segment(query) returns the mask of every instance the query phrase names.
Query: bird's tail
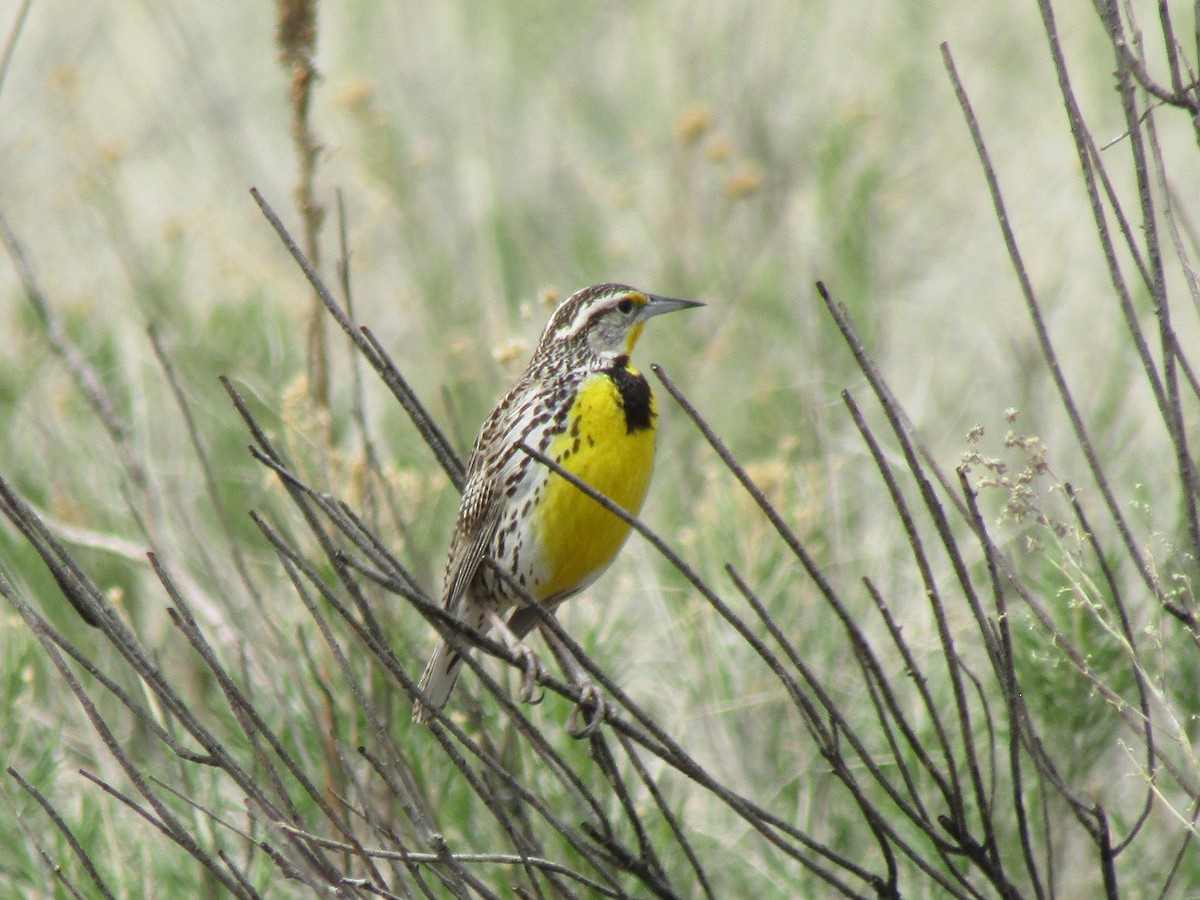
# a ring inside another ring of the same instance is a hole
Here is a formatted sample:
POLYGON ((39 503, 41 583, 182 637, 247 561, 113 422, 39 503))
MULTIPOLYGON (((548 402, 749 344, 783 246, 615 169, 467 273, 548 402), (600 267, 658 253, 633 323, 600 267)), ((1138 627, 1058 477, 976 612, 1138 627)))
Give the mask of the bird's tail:
MULTIPOLYGON (((467 650, 465 646, 457 648, 441 638, 426 666, 419 683, 419 688, 426 700, 414 703, 413 722, 426 725, 434 719, 434 712, 444 708, 456 683, 464 662, 463 655, 467 650)), ((487 618, 481 611, 469 624, 478 631, 482 631, 487 618)), ((465 645, 465 639, 458 643, 465 645)))

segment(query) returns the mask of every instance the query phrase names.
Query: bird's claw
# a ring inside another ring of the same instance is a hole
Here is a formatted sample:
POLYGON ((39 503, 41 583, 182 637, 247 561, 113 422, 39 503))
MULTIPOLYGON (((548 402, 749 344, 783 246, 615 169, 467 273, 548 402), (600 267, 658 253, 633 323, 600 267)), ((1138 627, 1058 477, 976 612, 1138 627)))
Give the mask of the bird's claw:
POLYGON ((534 705, 541 703, 544 698, 544 692, 540 687, 540 682, 544 679, 546 674, 544 666, 536 653, 522 644, 517 647, 514 651, 523 670, 518 696, 523 703, 534 705))
POLYGON ((569 717, 566 727, 568 734, 575 739, 585 739, 595 733, 604 722, 610 720, 615 714, 615 710, 607 701, 602 691, 594 684, 589 681, 580 685, 580 698, 569 717), (586 721, 580 724, 581 716, 586 717, 586 721))

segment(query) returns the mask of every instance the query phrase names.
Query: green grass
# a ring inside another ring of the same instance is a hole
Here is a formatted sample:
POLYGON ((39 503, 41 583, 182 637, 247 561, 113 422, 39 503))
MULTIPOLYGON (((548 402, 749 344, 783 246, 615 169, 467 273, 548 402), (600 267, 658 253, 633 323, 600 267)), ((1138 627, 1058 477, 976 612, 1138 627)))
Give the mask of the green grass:
MULTIPOLYGON (((1148 593, 1108 518, 1039 354, 937 42, 947 40, 974 102, 1067 378, 1133 535, 1181 606, 1190 607, 1193 570, 1172 449, 1129 342, 1100 253, 1036 10, 851 2, 824 11, 782 2, 746 8, 648 2, 565 12, 558 4, 329 4, 322 10, 313 127, 323 147, 315 188, 325 209, 321 273, 336 286, 336 192, 345 199, 356 319, 376 334, 459 451, 527 357, 554 299, 594 281, 621 280, 709 305, 645 335, 639 364, 661 363, 782 514, 870 640, 925 745, 937 737, 861 578, 886 597, 962 753, 948 672, 922 580, 883 483, 838 394, 848 388, 881 441, 919 528, 959 652, 981 687, 968 686, 972 738, 1008 750, 1009 721, 963 591, 863 376, 812 286, 820 278, 850 311, 870 351, 937 462, 953 475, 974 423, 987 426, 979 453, 1026 464, 1003 440, 1007 407, 1049 450, 1036 501, 1058 522, 1072 519, 1056 484, 1075 485, 1130 611, 1165 755, 1195 781, 1196 645, 1148 593)), ((409 724, 409 700, 323 598, 316 599, 352 669, 348 680, 248 512, 283 532, 337 592, 337 574, 277 480, 246 452, 251 438, 217 379, 227 375, 302 478, 350 504, 426 589, 435 593, 458 495, 401 410, 330 322, 331 410, 307 397, 305 336, 311 292, 247 193, 256 185, 298 236, 286 87, 266 7, 204 10, 177 3, 83 11, 66 21, 33 4, 0 88, 0 212, 21 242, 49 305, 108 393, 146 478, 137 480, 56 354, 11 265, 0 275, 0 475, 43 515, 192 709, 257 779, 270 780, 211 673, 167 615, 171 602, 142 554, 152 548, 179 585, 217 655, 324 796, 361 799, 416 852, 430 848, 355 748, 382 748, 351 686, 385 718, 453 852, 512 852, 512 843, 426 729, 409 724), (182 416, 145 334, 154 325, 186 395, 224 510, 214 509, 182 416), (362 369, 364 417, 383 466, 381 481, 367 472, 350 368, 362 369), (252 590, 233 563, 231 538, 243 553, 252 590)), ((592 658, 717 780, 877 874, 885 868, 871 833, 776 676, 680 574, 636 537, 609 573, 559 617, 592 658)), ((664 391, 658 473, 643 517, 768 642, 724 568, 731 563, 876 755, 889 756, 845 628, 766 519, 664 391)), ((225 889, 186 853, 76 770, 135 793, 30 629, 8 603, 0 609, 0 720, 5 762, 53 803, 117 896, 220 896, 225 889)), ((1140 739, 1009 591, 1016 672, 1049 754, 1073 792, 1107 808, 1118 841, 1139 815, 1145 762, 1140 739)), ((982 491, 985 520, 1028 587, 1109 688, 1136 705, 1132 660, 1112 627, 1111 592, 1090 550, 1002 515, 1003 491, 982 491)), ((682 823, 719 896, 825 896, 832 890, 691 780, 642 751, 665 804, 682 823)), ((0 895, 70 896, 36 852, 39 846, 87 896, 93 889, 80 861, 31 795, 0 777, 0 895)), ((73 669, 136 764, 262 842, 285 840, 246 812, 240 788, 220 771, 181 761, 78 666, 73 669)), ((173 734, 193 746, 105 639, 80 621, 29 544, 3 519, 0 576, 173 734)), ((587 818, 587 805, 548 773, 471 671, 454 697, 463 725, 568 824, 587 818)), ((1126 128, 1112 85, 1113 56, 1089 3, 1063 3, 1057 11, 1080 99, 1099 144, 1126 128)), ((1193 795, 1165 774, 1151 818, 1115 866, 1125 896, 1137 896, 1143 872, 1160 888, 1187 831, 1193 795)), ((1058 890, 1101 891, 1093 846, 1064 801, 1026 762, 1025 792, 1038 803, 1033 842, 1053 839, 1058 890)), ((528 712, 633 847, 638 841, 590 747, 562 733, 571 705, 556 695, 528 712)), ((225 849, 264 895, 305 895, 254 845, 164 793, 207 850, 225 849)), ((365 593, 401 665, 418 675, 433 631, 401 597, 369 585, 365 593)), ((1156 118, 1182 222, 1195 220, 1194 135, 1179 112, 1156 118)), ((687 892, 695 878, 644 787, 632 799, 672 883, 687 892)), ((1005 765, 995 789, 1002 856, 1026 897, 1005 765)), ((986 609, 992 601, 983 551, 960 517, 955 538, 986 609)), ((1197 337, 1178 259, 1166 256, 1181 346, 1197 337)), ((1103 151, 1129 215, 1137 209, 1126 139, 1103 151)), ((1167 897, 1196 897, 1200 857, 1189 847, 1167 897)), ((516 868, 481 864, 471 870, 498 896, 526 877, 516 868)), ((911 860, 900 859, 903 896, 943 896, 911 860)), ((300 819, 330 837, 323 811, 289 780, 300 819)), ((551 830, 545 853, 584 871, 588 865, 551 830)), ((1154 310, 1139 284, 1133 300, 1158 357, 1154 310)), ((909 822, 895 827, 947 872, 909 822)), ((1184 393, 1185 430, 1196 430, 1196 397, 1184 393)), ((647 887, 626 874, 622 889, 641 897, 647 887)), ((917 788, 938 816, 931 778, 917 788)), ((895 805, 872 785, 869 798, 895 814, 895 805)), ((1001 894, 971 870, 982 896, 1001 894)), ((512 798, 511 815, 538 817, 512 798)), ((1153 6, 1134 4, 1150 29, 1153 6)))

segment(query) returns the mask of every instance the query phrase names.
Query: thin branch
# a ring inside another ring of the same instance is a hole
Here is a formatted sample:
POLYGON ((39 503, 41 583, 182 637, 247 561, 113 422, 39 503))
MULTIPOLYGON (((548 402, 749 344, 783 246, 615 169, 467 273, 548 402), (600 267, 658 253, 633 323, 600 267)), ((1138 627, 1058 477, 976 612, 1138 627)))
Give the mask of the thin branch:
POLYGON ((112 440, 133 483, 139 488, 146 487, 146 475, 144 465, 135 452, 129 437, 128 429, 102 380, 81 349, 69 336, 64 325, 55 313, 40 286, 21 244, 1 210, 0 213, 0 241, 4 246, 16 271, 30 305, 43 327, 47 342, 53 351, 62 361, 84 398, 112 440))
POLYGON ((161 367, 184 422, 191 446, 200 467, 209 501, 218 519, 221 531, 228 539, 228 548, 235 568, 249 597, 259 601, 262 592, 255 584, 249 572, 241 545, 235 538, 220 493, 212 466, 204 446, 189 402, 171 362, 160 340, 157 328, 152 325, 147 331, 153 352, 161 367))
MULTIPOLYGON (((608 897, 621 897, 622 893, 590 879, 562 864, 549 859, 522 857, 510 854, 486 853, 460 853, 449 855, 455 862, 466 864, 532 865, 537 868, 566 876, 586 887, 608 897)), ((380 848, 367 848, 364 852, 372 858, 396 860, 419 865, 440 864, 446 861, 446 855, 435 853, 418 853, 403 851, 391 851, 380 848)), ((325 838, 297 828, 285 822, 280 822, 278 827, 311 843, 330 849, 354 852, 358 850, 338 841, 325 838)))
POLYGON ((115 900, 114 896, 89 855, 70 827, 46 797, 31 784, 13 767, 9 766, 5 769, 21 788, 35 800, 63 835, 72 851, 79 859, 96 888, 104 897, 115 900))
POLYGON ((415 394, 369 332, 357 329, 329 291, 277 215, 258 191, 252 187, 251 194, 283 244, 302 271, 329 313, 381 377, 400 403, 456 487, 461 490, 465 480, 465 467, 450 443, 417 399, 415 394))
MULTIPOLYGON (((1164 603, 1165 598, 1159 585, 1144 560, 1113 493, 1064 376, 1013 232, 994 169, 975 115, 958 75, 948 45, 942 44, 942 50, 945 63, 977 151, 993 201, 997 219, 1026 303, 1042 354, 1098 488, 1119 531, 1128 554, 1135 563, 1147 586, 1164 603)), ((1147 364, 1146 375, 1152 385, 1158 385, 1157 374, 1149 363, 1149 352, 1143 349, 1142 358, 1147 364)), ((1161 398, 1162 388, 1158 386, 1155 395, 1161 398)), ((1060 68, 1060 80, 1065 77, 1065 69, 1060 68)))

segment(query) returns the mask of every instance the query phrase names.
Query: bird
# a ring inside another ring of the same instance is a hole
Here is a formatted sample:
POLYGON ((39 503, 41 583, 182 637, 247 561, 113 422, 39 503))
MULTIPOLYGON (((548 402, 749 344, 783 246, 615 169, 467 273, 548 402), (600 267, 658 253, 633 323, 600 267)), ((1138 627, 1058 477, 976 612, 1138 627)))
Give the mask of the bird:
MULTIPOLYGON (((581 289, 560 303, 551 315, 522 375, 497 403, 481 427, 473 445, 442 581, 441 607, 476 632, 494 628, 527 665, 521 698, 533 703, 533 682, 541 663, 520 641, 541 619, 521 598, 526 593, 548 613, 592 583, 608 568, 628 536, 630 525, 523 449, 542 454, 633 515, 639 513, 650 483, 655 458, 658 409, 649 381, 633 365, 630 358, 648 320, 668 312, 703 306, 700 302, 648 293, 624 284, 604 283, 581 289)), ((426 725, 445 707, 462 668, 465 641, 451 643, 442 636, 423 671, 412 720, 426 725)), ((551 631, 542 629, 550 642, 559 643, 551 631)))

